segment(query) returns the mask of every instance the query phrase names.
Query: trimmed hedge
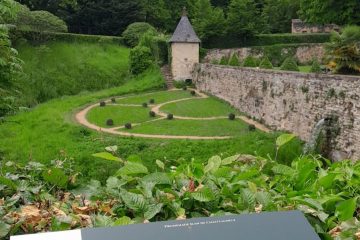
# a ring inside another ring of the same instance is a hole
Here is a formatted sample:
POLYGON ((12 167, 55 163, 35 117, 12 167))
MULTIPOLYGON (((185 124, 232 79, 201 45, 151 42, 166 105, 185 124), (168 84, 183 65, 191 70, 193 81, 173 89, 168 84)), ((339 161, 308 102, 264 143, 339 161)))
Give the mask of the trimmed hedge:
POLYGON ((293 34, 287 33, 285 34, 259 34, 252 38, 244 39, 238 37, 232 36, 224 36, 214 37, 204 42, 203 43, 203 47, 210 49, 213 48, 233 48, 255 46, 264 46, 278 44, 284 44, 307 43, 322 43, 330 41, 330 34, 326 33, 301 34, 293 34))
POLYGON ((47 32, 29 31, 14 29, 10 31, 10 35, 11 39, 15 42, 21 39, 25 39, 33 44, 40 44, 51 41, 79 42, 100 43, 107 43, 123 45, 124 42, 122 37, 107 36, 99 35, 93 35, 77 34, 69 33, 47 32))

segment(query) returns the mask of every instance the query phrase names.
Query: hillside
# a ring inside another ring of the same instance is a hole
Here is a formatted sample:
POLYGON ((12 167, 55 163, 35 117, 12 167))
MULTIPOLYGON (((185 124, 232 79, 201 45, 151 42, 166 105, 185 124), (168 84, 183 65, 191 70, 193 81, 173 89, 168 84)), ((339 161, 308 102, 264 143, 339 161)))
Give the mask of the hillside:
POLYGON ((53 41, 42 45, 36 46, 26 43, 21 43, 16 45, 20 58, 23 62, 24 75, 18 81, 18 87, 23 94, 24 98, 24 105, 31 106, 48 100, 66 95, 72 95, 77 94, 83 91, 94 91, 116 86, 122 85, 125 81, 128 74, 128 61, 129 49, 116 44, 107 43, 105 44, 91 43, 83 41, 71 42, 53 41))

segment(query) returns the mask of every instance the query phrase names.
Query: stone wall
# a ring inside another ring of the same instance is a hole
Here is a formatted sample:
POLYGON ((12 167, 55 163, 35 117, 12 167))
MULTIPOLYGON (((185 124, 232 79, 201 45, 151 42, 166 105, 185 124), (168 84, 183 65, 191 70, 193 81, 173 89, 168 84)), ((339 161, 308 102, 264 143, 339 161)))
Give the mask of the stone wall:
POLYGON ((339 117, 338 121, 340 128, 334 144, 335 148, 341 151, 344 158, 360 159, 360 77, 336 75, 313 74, 245 68, 223 66, 208 64, 197 64, 193 71, 193 80, 199 90, 206 92, 225 100, 244 113, 262 121, 275 130, 286 130, 296 134, 305 141, 309 140, 314 127, 318 121, 331 114, 339 117))
MULTIPOLYGON (((324 44, 307 44, 305 45, 300 45, 294 49, 291 47, 287 47, 285 46, 280 50, 282 55, 286 56, 290 53, 297 59, 300 64, 307 64, 311 62, 315 57, 321 63, 323 59, 325 54, 324 44)), ((267 47, 263 47, 244 48, 222 49, 212 49, 208 51, 204 59, 204 63, 210 63, 214 61, 219 61, 224 56, 230 58, 233 54, 237 54, 238 58, 242 61, 248 56, 252 56, 258 58, 263 57, 267 47)))
POLYGON ((292 22, 292 33, 329 33, 333 31, 337 31, 338 32, 340 31, 340 27, 338 25, 334 24, 326 24, 322 25, 318 24, 312 24, 306 23, 299 19, 293 19, 292 22))
POLYGON ((171 46, 172 59, 171 62, 171 70, 173 78, 176 81, 190 79, 192 78, 191 73, 194 66, 194 64, 199 63, 199 43, 172 43, 171 46))

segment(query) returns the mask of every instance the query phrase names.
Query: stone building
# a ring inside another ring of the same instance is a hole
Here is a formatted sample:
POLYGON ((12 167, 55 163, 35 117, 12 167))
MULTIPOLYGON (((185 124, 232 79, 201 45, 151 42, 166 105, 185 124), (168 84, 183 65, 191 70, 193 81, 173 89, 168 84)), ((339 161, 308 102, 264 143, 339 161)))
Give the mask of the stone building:
POLYGON ((327 24, 323 25, 317 24, 312 24, 306 23, 299 19, 293 19, 292 22, 292 33, 329 33, 333 31, 337 31, 338 32, 340 31, 340 27, 338 25, 334 24, 327 24))
POLYGON ((192 70, 195 64, 199 62, 199 50, 201 42, 194 30, 187 16, 186 9, 184 9, 181 19, 173 35, 170 40, 171 48, 171 69, 173 78, 175 81, 179 81, 193 78, 192 77, 192 70))

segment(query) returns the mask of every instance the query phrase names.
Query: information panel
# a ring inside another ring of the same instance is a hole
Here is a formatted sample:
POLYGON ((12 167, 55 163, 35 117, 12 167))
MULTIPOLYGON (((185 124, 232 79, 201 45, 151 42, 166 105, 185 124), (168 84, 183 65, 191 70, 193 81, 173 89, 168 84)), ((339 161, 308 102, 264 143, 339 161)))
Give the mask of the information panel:
POLYGON ((269 240, 320 240, 320 239, 302 213, 298 211, 289 211, 287 212, 272 212, 257 214, 231 215, 223 217, 207 218, 200 218, 178 221, 159 222, 144 224, 136 224, 132 225, 108 228, 97 228, 51 233, 17 236, 11 237, 11 240, 110 240, 222 240, 226 239, 247 240, 260 240, 264 239, 269 240))

